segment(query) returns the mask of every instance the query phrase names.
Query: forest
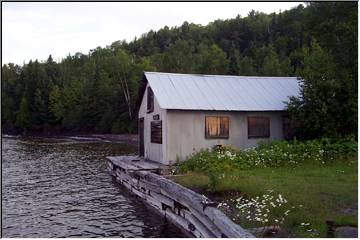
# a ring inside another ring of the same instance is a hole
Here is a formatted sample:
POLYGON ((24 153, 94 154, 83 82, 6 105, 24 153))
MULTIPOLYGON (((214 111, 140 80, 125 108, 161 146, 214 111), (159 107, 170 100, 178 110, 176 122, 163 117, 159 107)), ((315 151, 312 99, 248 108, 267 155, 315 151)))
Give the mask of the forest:
POLYGON ((130 42, 116 41, 105 47, 97 47, 86 53, 78 53, 67 56, 57 63, 50 54, 47 60, 31 60, 21 66, 12 63, 2 64, 2 133, 40 133, 45 134, 74 133, 132 133, 137 131, 137 110, 138 86, 144 71, 154 71, 188 73, 241 75, 246 76, 298 76, 302 85, 301 97, 289 99, 288 109, 297 127, 296 133, 299 138, 310 139, 323 136, 330 137, 340 137, 348 135, 357 135, 357 81, 358 77, 357 14, 358 9, 357 2, 316 2, 304 4, 280 13, 265 14, 254 10, 244 17, 239 15, 232 19, 214 21, 205 26, 185 22, 180 26, 170 28, 166 26, 157 31, 150 31, 130 42))

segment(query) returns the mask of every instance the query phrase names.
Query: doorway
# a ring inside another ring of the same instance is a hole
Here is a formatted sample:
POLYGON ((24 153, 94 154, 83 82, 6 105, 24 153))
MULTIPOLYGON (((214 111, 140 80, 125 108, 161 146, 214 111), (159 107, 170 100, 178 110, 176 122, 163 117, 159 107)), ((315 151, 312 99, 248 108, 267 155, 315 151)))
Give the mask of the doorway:
POLYGON ((139 118, 138 130, 139 138, 139 156, 144 156, 144 118, 139 118))

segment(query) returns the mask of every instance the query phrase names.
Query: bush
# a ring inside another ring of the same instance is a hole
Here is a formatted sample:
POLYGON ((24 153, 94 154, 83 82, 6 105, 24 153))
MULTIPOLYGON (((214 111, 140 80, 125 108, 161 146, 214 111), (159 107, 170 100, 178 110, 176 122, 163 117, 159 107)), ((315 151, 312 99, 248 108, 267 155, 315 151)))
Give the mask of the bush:
POLYGON ((243 151, 226 146, 216 147, 210 150, 206 149, 192 155, 185 161, 179 165, 178 172, 183 173, 191 171, 207 173, 213 185, 217 185, 216 181, 226 172, 236 169, 246 169, 258 167, 270 167, 293 166, 306 163, 317 164, 322 165, 333 162, 340 155, 355 153, 357 152, 357 141, 352 137, 342 139, 331 139, 327 138, 302 142, 296 140, 291 142, 283 141, 274 141, 270 143, 260 143, 258 147, 243 151))

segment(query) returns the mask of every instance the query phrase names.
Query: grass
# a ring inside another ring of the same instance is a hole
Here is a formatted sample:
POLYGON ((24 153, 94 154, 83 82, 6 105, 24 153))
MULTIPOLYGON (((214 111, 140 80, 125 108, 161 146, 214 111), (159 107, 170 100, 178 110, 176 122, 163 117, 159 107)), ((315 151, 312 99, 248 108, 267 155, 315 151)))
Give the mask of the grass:
MULTIPOLYGON (((345 225, 357 225, 357 188, 357 155, 353 154, 351 157, 330 163, 323 166, 319 165, 313 165, 308 163, 292 167, 286 166, 275 168, 258 168, 243 170, 236 169, 228 172, 220 179, 216 186, 209 187, 210 183, 208 175, 201 173, 191 172, 184 176, 173 177, 174 180, 182 185, 212 196, 217 201, 231 203, 231 199, 241 195, 249 198, 263 195, 272 189, 275 193, 279 193, 286 198, 289 204, 295 206, 303 205, 303 207, 298 207, 288 215, 282 227, 288 237, 327 237, 326 220, 333 220, 336 224, 345 225), (300 223, 310 223, 311 225, 305 229, 300 223), (310 233, 309 228, 313 229, 310 233)), ((238 222, 244 227, 253 227, 250 223, 242 222, 238 222)), ((233 207, 230 213, 237 209, 233 207)))

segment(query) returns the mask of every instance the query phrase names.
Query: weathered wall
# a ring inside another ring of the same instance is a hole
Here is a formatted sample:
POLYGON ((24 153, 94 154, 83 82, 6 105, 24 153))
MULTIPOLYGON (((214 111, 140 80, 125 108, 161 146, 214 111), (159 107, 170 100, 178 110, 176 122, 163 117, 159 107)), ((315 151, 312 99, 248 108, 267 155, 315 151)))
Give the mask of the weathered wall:
POLYGON ((168 164, 175 163, 177 159, 180 160, 185 160, 187 156, 202 149, 210 148, 218 144, 230 145, 239 148, 244 149, 256 146, 259 141, 270 140, 276 140, 283 139, 282 118, 283 112, 243 112, 215 111, 193 111, 171 110, 167 110, 167 144, 166 159, 169 160, 168 164), (229 139, 205 139, 205 116, 229 116, 229 139), (266 116, 270 117, 270 138, 265 139, 257 138, 248 139, 247 116, 266 116))
POLYGON ((154 98, 154 111, 150 113, 147 113, 147 92, 148 88, 147 87, 143 96, 142 102, 139 109, 139 113, 138 118, 144 118, 144 158, 159 162, 166 164, 165 158, 166 144, 167 140, 166 129, 166 110, 161 109, 155 95, 154 98), (158 120, 162 120, 162 140, 163 144, 151 143, 151 135, 150 122, 153 121, 153 116, 159 113, 160 119, 158 120))

